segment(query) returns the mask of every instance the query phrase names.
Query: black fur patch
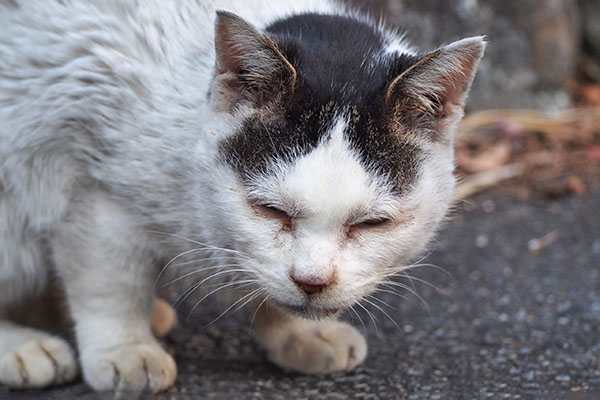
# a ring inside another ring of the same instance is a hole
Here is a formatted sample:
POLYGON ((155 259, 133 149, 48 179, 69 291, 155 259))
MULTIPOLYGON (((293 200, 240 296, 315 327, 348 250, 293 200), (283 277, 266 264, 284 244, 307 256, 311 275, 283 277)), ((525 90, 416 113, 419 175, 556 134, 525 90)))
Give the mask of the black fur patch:
POLYGON ((289 161, 314 149, 340 113, 349 111, 347 134, 350 142, 360 156, 363 165, 374 173, 388 177, 398 192, 403 192, 413 181, 418 167, 420 150, 403 138, 403 132, 393 131, 391 120, 393 111, 384 106, 386 89, 395 77, 414 63, 418 58, 404 55, 391 59, 381 57, 384 44, 383 37, 374 27, 349 17, 302 14, 275 23, 267 28, 268 35, 298 72, 298 81, 293 91, 283 95, 280 101, 246 121, 241 131, 223 143, 221 150, 224 160, 235 168, 243 179, 247 179, 254 173, 267 173, 271 162, 289 161))

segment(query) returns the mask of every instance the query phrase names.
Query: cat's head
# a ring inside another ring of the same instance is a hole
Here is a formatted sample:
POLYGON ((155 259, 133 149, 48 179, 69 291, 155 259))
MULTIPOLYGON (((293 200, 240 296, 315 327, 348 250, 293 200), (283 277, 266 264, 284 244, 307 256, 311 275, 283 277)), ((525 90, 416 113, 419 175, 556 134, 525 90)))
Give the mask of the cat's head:
POLYGON ((423 55, 395 51, 392 37, 368 23, 341 16, 300 15, 273 24, 263 32, 233 14, 219 13, 216 24, 216 70, 211 92, 211 109, 225 120, 216 171, 218 220, 232 247, 246 254, 238 259, 239 268, 247 270, 269 300, 305 315, 321 316, 348 307, 375 289, 376 285, 423 250, 448 209, 453 197, 453 137, 485 43, 482 37, 464 39, 423 55))

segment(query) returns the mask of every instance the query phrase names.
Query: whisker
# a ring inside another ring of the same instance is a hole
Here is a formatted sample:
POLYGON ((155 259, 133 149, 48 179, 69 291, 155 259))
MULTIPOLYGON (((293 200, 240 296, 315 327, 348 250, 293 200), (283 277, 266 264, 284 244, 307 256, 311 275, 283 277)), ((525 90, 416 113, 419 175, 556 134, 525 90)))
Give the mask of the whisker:
MULTIPOLYGON (((193 275, 200 273, 206 272, 210 270, 224 268, 230 266, 237 266, 232 264, 233 265, 219 265, 208 267, 196 269, 190 272, 184 274, 176 278, 171 281, 160 286, 159 289, 162 289, 177 282, 190 276, 193 275)), ((249 270, 246 272, 250 272, 249 270)))
MULTIPOLYGON (((375 307, 387 317, 398 329, 399 330, 403 332, 403 331, 395 320, 383 309, 381 307, 365 298, 364 300, 368 303, 375 307)), ((371 295, 366 296, 368 297, 379 301, 385 305, 395 310, 395 308, 388 305, 387 303, 376 297, 371 295)))
POLYGON ((232 304, 224 311, 217 317, 207 325, 204 327, 207 328, 216 322, 222 317, 230 310, 236 306, 238 304, 243 301, 247 298, 252 296, 253 295, 257 293, 255 292, 259 292, 263 289, 258 288, 242 297, 236 301, 232 304))
POLYGON ((405 290, 406 290, 422 302, 429 314, 431 314, 428 304, 423 297, 418 294, 418 293, 413 291, 405 285, 398 282, 388 281, 384 283, 381 284, 384 286, 388 286, 386 287, 393 286, 397 286, 405 290))
POLYGON ((221 286, 211 291, 199 300, 192 308, 188 314, 187 318, 186 319, 186 324, 191 316, 191 315, 196 308, 207 298, 213 294, 219 291, 229 287, 243 283, 247 283, 252 284, 256 282, 256 280, 244 280, 242 281, 237 281, 228 283, 221 286))
POLYGON ((259 304, 256 309, 251 319, 249 328, 249 332, 250 334, 253 328, 255 319, 260 309, 265 303, 269 299, 269 295, 267 295, 259 304))
MULTIPOLYGON (((372 313, 364 306, 359 302, 355 303, 359 306, 365 311, 373 323, 376 333, 377 336, 380 337, 380 333, 378 329, 378 327, 375 321, 375 319, 372 313)), ((361 301, 366 299, 363 298, 361 301)))
POLYGON ((267 291, 262 288, 253 296, 253 297, 247 300, 235 310, 234 309, 234 313, 239 311, 240 309, 244 307, 248 304, 264 294, 267 291))
POLYGON ((349 308, 358 318, 365 332, 367 331, 366 327, 364 323, 364 322, 360 316, 360 314, 355 310, 353 306, 350 306, 349 308))
POLYGON ((394 286, 402 288, 416 297, 418 297, 419 296, 417 291, 410 288, 410 287, 403 283, 394 281, 387 280, 387 281, 382 282, 381 285, 388 286, 394 286))
POLYGON ((454 279, 453 275, 450 272, 443 268, 434 264, 433 264, 427 263, 429 264, 420 264, 410 265, 409 268, 410 269, 426 267, 428 268, 432 268, 447 275, 449 278, 454 279))
MULTIPOLYGON (((195 263, 199 263, 203 261, 207 261, 226 260, 232 259, 235 257, 232 255, 226 255, 220 256, 216 255, 214 256, 206 257, 198 259, 189 260, 189 261, 180 262, 172 264, 172 267, 178 266, 183 266, 195 263)), ((202 249, 197 249, 200 250, 204 250, 202 249)))
MULTIPOLYGON (((213 288, 221 285, 225 283, 233 282, 235 281, 229 280, 228 281, 216 283, 215 284, 203 285, 202 288, 205 289, 213 288)), ((252 279, 253 282, 257 283, 261 282, 257 279, 252 279)), ((249 281, 251 281, 251 279, 245 279, 244 282, 249 281)), ((240 285, 240 289, 244 287, 245 285, 241 286, 240 285)))
POLYGON ((391 267, 386 270, 386 272, 388 271, 392 274, 394 274, 398 272, 402 272, 410 270, 417 268, 424 268, 422 267, 432 268, 447 275, 449 278, 454 279, 453 275, 448 271, 445 269, 434 264, 409 264, 411 265, 403 266, 391 267))
POLYGON ((150 230, 146 232, 166 235, 192 243, 202 246, 208 249, 217 250, 237 254, 241 256, 246 257, 251 260, 252 258, 248 255, 238 250, 223 248, 215 246, 184 237, 176 234, 165 232, 150 230))
MULTIPOLYGON (((403 299, 411 303, 411 304, 415 304, 413 300, 413 299, 410 298, 397 291, 394 290, 390 290, 378 288, 374 291, 377 292, 389 293, 398 296, 403 299)), ((399 311, 401 312, 402 311, 398 310, 399 311)))
POLYGON ((189 288, 185 291, 175 300, 174 305, 180 304, 180 299, 185 293, 185 297, 181 300, 181 303, 187 297, 194 291, 199 288, 202 284, 211 279, 217 276, 221 275, 225 273, 244 272, 248 272, 244 269, 235 269, 233 270, 227 270, 219 271, 203 279, 199 282, 195 284, 190 288, 189 288))
POLYGON ((407 266, 401 267, 399 268, 409 268, 414 265, 418 265, 419 264, 432 254, 432 253, 430 250, 428 253, 424 255, 419 259, 413 262, 407 266))
POLYGON ((396 276, 407 278, 411 280, 411 281, 414 280, 422 283, 433 288, 434 289, 439 292, 444 293, 444 291, 440 289, 440 288, 433 284, 432 283, 420 278, 408 275, 409 274, 400 274, 396 276))
POLYGON ((155 288, 161 276, 172 263, 179 258, 191 253, 198 251, 198 249, 191 249, 178 254, 169 261, 161 270, 157 276, 155 280, 155 288))

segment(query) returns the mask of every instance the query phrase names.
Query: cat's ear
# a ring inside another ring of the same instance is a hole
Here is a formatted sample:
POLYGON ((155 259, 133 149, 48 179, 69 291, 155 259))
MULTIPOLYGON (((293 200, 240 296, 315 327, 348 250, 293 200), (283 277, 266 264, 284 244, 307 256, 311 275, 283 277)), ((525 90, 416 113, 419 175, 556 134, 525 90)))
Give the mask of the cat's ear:
POLYGON ((423 129, 428 130, 432 140, 441 139, 453 133, 463 114, 463 110, 470 87, 475 75, 478 63, 483 55, 486 45, 485 37, 474 37, 455 42, 425 55, 394 79, 387 89, 385 95, 386 107, 393 113, 393 118, 409 129, 423 129))
POLYGON ((293 90, 297 77, 296 70, 268 36, 252 25, 236 15, 228 12, 218 11, 215 26, 215 43, 216 57, 215 84, 223 100, 231 107, 243 100, 251 101, 259 106, 266 103, 289 90, 293 90))

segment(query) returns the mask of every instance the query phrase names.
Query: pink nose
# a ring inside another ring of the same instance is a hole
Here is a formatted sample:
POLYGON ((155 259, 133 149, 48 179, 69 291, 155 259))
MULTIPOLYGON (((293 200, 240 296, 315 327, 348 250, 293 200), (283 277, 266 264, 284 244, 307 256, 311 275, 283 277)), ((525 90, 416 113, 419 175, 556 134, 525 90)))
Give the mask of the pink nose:
POLYGON ((310 295, 322 292, 322 291, 333 283, 335 279, 334 275, 324 279, 312 278, 301 278, 297 277, 292 274, 291 278, 296 285, 303 291, 307 294, 310 295))

